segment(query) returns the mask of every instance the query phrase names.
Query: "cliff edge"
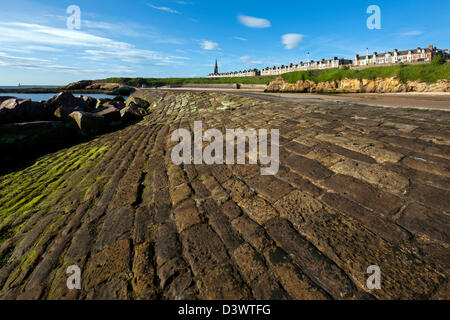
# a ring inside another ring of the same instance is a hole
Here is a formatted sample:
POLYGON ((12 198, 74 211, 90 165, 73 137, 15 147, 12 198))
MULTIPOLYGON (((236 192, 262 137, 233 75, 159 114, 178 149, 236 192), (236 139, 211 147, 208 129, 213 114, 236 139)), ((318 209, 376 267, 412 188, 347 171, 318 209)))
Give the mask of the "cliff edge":
POLYGON ((279 77, 270 83, 265 90, 267 92, 298 92, 321 93, 340 93, 344 92, 361 93, 385 93, 408 92, 450 92, 450 80, 440 80, 435 83, 429 83, 417 81, 411 81, 403 82, 399 79, 395 77, 387 78, 376 78, 375 80, 365 79, 348 79, 319 82, 317 83, 311 80, 300 80, 295 83, 290 83, 286 81, 281 77, 279 77))

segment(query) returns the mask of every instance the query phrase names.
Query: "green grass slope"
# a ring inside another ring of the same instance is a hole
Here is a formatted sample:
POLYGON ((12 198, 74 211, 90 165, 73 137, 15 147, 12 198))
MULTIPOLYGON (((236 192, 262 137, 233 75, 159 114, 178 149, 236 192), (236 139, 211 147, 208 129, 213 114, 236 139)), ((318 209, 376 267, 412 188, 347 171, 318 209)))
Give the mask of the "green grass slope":
MULTIPOLYGON (((450 78, 450 63, 436 63, 416 65, 403 65, 383 67, 374 67, 361 70, 343 69, 333 69, 321 70, 299 71, 282 74, 282 78, 289 83, 294 83, 300 80, 310 80, 317 83, 321 82, 346 79, 368 79, 396 77, 404 82, 417 80, 423 82, 435 83, 439 80, 450 78)), ((118 83, 131 86, 139 86, 145 84, 151 86, 158 86, 174 84, 187 84, 191 83, 202 84, 220 84, 229 83, 252 84, 267 84, 276 79, 278 76, 260 76, 256 77, 248 77, 226 78, 215 79, 197 78, 110 78, 102 80, 103 82, 118 83)))

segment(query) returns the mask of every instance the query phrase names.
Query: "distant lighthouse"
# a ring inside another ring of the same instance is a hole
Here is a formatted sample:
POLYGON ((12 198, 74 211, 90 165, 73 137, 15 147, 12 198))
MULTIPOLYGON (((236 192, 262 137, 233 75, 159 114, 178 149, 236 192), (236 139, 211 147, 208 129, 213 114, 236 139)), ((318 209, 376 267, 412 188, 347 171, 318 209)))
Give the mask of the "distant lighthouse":
POLYGON ((219 74, 218 64, 217 59, 215 61, 214 74, 219 74))

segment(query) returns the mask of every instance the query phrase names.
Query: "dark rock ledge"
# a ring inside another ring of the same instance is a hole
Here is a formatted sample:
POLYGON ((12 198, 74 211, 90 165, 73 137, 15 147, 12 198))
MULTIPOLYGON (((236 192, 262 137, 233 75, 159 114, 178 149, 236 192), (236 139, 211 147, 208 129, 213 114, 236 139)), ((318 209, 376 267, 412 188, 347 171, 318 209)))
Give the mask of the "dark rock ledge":
POLYGON ((0 159, 1 171, 7 171, 24 161, 30 161, 36 156, 51 152, 97 135, 118 129, 140 120, 149 114, 148 105, 140 106, 136 100, 132 99, 125 101, 121 96, 113 99, 96 99, 87 96, 76 98, 69 92, 62 92, 47 101, 35 102, 28 99, 19 99, 12 97, 0 97, 0 148, 2 152, 0 159))

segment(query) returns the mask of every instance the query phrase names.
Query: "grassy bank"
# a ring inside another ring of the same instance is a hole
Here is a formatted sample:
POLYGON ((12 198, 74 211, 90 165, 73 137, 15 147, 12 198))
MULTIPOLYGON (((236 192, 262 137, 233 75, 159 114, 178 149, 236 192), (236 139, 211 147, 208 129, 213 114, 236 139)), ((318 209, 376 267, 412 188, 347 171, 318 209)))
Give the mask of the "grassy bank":
POLYGON ((225 78, 217 79, 195 78, 110 78, 102 80, 103 82, 116 83, 120 83, 125 85, 134 86, 142 85, 144 84, 150 86, 157 86, 175 84, 187 84, 191 83, 196 84, 225 84, 229 83, 252 84, 267 84, 276 79, 276 76, 261 76, 257 77, 247 77, 225 78))
POLYGON ((300 80, 311 80, 315 82, 321 82, 346 79, 370 79, 396 77, 405 82, 418 80, 422 82, 428 82, 432 83, 444 79, 448 79, 450 76, 450 62, 438 65, 433 64, 413 65, 403 65, 384 67, 376 67, 359 70, 332 69, 317 71, 302 71, 287 73, 281 76, 288 82, 294 83, 300 80))
MULTIPOLYGON (((376 67, 359 70, 332 69, 290 72, 282 75, 283 79, 293 84, 299 80, 311 80, 317 83, 321 82, 346 79, 371 79, 380 78, 397 77, 404 82, 418 80, 422 82, 428 82, 432 83, 444 79, 450 79, 450 62, 440 64, 403 65, 384 67, 376 67)), ((257 77, 222 78, 218 79, 192 78, 109 78, 101 81, 113 83, 119 83, 131 86, 140 86, 144 84, 150 86, 158 86, 174 84, 185 84, 189 83, 204 84, 220 84, 229 83, 252 84, 267 84, 276 79, 278 76, 260 76, 257 77)))

